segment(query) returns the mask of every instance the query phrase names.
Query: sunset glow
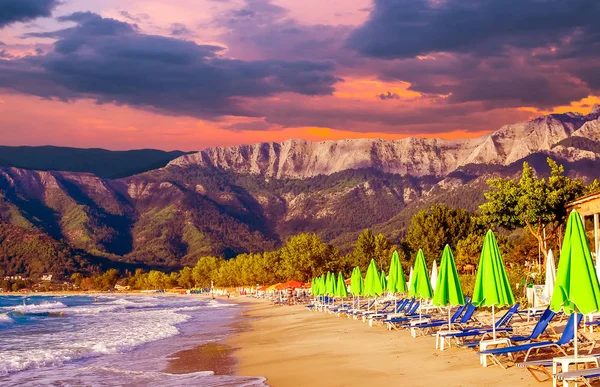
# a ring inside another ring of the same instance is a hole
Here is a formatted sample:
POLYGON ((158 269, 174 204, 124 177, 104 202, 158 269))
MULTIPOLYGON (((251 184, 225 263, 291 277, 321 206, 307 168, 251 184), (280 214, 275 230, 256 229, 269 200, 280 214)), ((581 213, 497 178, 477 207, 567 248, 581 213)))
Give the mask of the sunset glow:
MULTIPOLYGON (((501 126, 544 114, 571 112, 586 114, 599 99, 595 53, 583 43, 596 27, 591 21, 573 18, 573 24, 564 23, 552 30, 509 35, 500 21, 482 36, 466 37, 444 29, 443 20, 451 15, 455 2, 432 3, 420 0, 411 5, 420 19, 418 30, 408 38, 403 29, 413 21, 404 20, 403 1, 364 0, 340 1, 247 0, 105 1, 47 0, 34 13, 20 13, 16 5, 0 19, 0 132, 3 145, 55 145, 117 149, 146 148, 193 150, 216 146, 300 138, 315 141, 355 138, 399 139, 415 136, 450 139, 473 138, 497 129, 501 126), (580 49, 591 58, 579 64, 570 53, 580 49), (482 50, 477 39, 489 39, 491 50, 482 50)), ((464 17, 482 17, 491 10, 482 6, 464 17)), ((549 4, 546 17, 552 17, 554 10, 549 4)))

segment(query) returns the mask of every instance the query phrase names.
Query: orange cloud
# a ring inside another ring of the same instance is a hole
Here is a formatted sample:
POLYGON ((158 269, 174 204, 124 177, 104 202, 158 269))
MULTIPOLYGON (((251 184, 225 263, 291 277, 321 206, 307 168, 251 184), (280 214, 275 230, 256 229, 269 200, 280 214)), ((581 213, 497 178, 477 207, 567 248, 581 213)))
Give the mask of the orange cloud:
POLYGON ((364 78, 345 78, 344 82, 337 84, 334 96, 340 98, 344 98, 364 100, 378 100, 377 96, 381 94, 391 93, 397 95, 399 99, 412 99, 421 97, 421 93, 409 89, 411 83, 398 81, 396 82, 385 82, 377 80, 364 78))

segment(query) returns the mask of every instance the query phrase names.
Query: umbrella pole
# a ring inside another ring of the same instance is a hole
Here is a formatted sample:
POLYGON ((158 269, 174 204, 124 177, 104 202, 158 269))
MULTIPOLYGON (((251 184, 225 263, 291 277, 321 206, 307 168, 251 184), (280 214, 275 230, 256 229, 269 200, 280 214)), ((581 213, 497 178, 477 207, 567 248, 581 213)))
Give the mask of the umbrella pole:
POLYGON ((492 305, 492 320, 493 336, 493 340, 496 340, 496 336, 495 319, 495 305, 492 305))
POLYGON ((575 315, 574 322, 574 357, 577 358, 578 358, 578 348, 577 331, 578 325, 577 323, 578 317, 579 316, 575 315))
POLYGON ((451 305, 449 305, 448 308, 448 331, 451 331, 451 305))
POLYGON ((420 298, 419 301, 419 321, 421 321, 422 317, 422 298, 420 298))

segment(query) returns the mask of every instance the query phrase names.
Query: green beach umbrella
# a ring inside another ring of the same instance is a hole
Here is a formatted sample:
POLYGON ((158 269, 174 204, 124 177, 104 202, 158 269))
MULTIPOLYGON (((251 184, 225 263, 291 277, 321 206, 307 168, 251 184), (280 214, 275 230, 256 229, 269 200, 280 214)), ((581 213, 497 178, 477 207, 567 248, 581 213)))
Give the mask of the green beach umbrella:
POLYGON ((335 296, 336 285, 335 283, 336 279, 334 274, 330 272, 327 272, 326 285, 326 294, 329 296, 335 296))
POLYGON ((394 294, 394 298, 395 310, 397 310, 397 302, 396 293, 407 293, 407 288, 402 266, 400 262, 398 252, 394 251, 391 258, 389 273, 388 277, 387 288, 388 292, 394 294))
MULTIPOLYGON (((360 296, 364 294, 364 283, 361 272, 359 267, 354 267, 351 277, 350 291, 354 297, 358 297, 358 301, 355 305, 359 306, 360 302, 360 296)), ((353 302, 354 305, 354 299, 353 302)))
MULTIPOLYGON (((586 237, 583 222, 578 212, 574 210, 569 215, 559 261, 554 290, 550 305, 551 310, 558 312, 562 308, 566 314, 576 313, 587 314, 600 310, 600 287, 586 237)), ((573 324, 575 332, 574 339, 574 354, 577 358, 577 324, 573 324)))
POLYGON ((397 293, 407 293, 407 288, 402 266, 400 262, 399 257, 397 251, 394 251, 391 261, 390 266, 388 278, 387 287, 388 292, 396 294, 397 293))
POLYGON ((498 245, 493 232, 488 230, 484 242, 479 263, 477 275, 472 299, 472 303, 476 306, 492 306, 492 317, 493 339, 496 340, 495 327, 495 306, 513 305, 515 301, 498 245))
POLYGON ((433 299, 433 304, 437 306, 448 306, 448 317, 449 331, 451 328, 451 321, 450 312, 451 306, 464 305, 465 301, 458 275, 453 255, 450 248, 447 244, 443 251, 442 257, 439 268, 438 281, 437 279, 436 288, 433 299))
MULTIPOLYGON (((433 294, 425 259, 423 253, 421 249, 419 249, 416 260, 414 265, 413 276, 409 289, 409 295, 421 299, 432 299, 433 294)), ((420 318, 421 320, 421 307, 419 307, 420 318)))
POLYGON ((317 281, 316 287, 317 291, 317 295, 322 296, 325 294, 325 276, 324 274, 319 277, 318 277, 316 283, 317 281))
POLYGON ((380 274, 380 280, 382 288, 382 291, 385 291, 387 288, 387 282, 385 272, 382 270, 380 274))
POLYGON ((353 270, 351 278, 350 291, 354 296, 360 296, 364 294, 364 281, 359 267, 355 267, 353 270))
POLYGON ((336 292, 337 297, 344 298, 348 296, 347 288, 345 282, 344 278, 341 272, 339 272, 338 275, 337 281, 336 292))
POLYGON ((414 297, 426 299, 432 299, 433 294, 425 259, 423 253, 421 249, 419 249, 414 265, 413 276, 410 286, 409 291, 409 295, 414 297))
POLYGON ((364 291, 365 295, 375 297, 380 295, 383 293, 383 289, 381 285, 381 279, 374 259, 372 259, 367 270, 365 278, 365 287, 364 291))
POLYGON ((372 259, 368 267, 365 278, 365 285, 364 294, 367 296, 377 297, 383 293, 383 289, 381 285, 381 279, 374 259, 372 259))

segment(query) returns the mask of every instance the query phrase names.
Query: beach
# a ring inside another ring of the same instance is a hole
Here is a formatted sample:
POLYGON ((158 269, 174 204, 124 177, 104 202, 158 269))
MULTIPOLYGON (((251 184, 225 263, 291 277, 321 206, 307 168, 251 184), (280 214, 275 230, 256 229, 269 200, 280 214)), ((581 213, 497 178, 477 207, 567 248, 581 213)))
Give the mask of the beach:
POLYGON ((370 327, 365 323, 334 315, 308 311, 304 306, 271 306, 267 301, 248 298, 241 298, 236 301, 245 304, 246 328, 234 334, 227 343, 236 349, 235 354, 238 360, 237 372, 238 376, 262 376, 267 378, 266 384, 276 387, 313 386, 414 385, 449 386, 494 386, 498 385, 525 386, 540 385, 524 369, 513 367, 504 370, 497 366, 483 368, 479 363, 479 357, 471 350, 453 348, 441 351, 435 349, 435 340, 432 336, 413 339, 408 331, 388 331, 380 326, 370 327))

